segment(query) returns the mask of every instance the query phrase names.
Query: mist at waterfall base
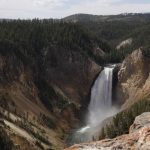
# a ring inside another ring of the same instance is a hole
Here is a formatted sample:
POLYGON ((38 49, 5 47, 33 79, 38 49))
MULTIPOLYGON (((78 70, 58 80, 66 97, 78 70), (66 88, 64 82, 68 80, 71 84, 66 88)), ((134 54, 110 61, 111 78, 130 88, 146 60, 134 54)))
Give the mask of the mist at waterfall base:
POLYGON ((113 72, 114 66, 109 66, 111 67, 105 67, 103 71, 100 73, 93 86, 91 90, 91 96, 90 103, 88 107, 88 112, 86 120, 86 123, 87 125, 78 130, 74 133, 73 138, 72 144, 84 142, 88 142, 93 140, 93 138, 96 139, 98 138, 101 128, 101 125, 103 121, 107 118, 112 116, 118 112, 118 109, 114 106, 112 104, 112 88, 113 72))

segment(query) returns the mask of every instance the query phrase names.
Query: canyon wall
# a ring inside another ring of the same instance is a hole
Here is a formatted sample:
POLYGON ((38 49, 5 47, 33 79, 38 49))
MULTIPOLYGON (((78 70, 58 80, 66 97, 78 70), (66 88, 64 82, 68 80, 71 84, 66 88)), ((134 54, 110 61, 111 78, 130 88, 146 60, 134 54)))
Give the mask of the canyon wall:
POLYGON ((23 54, 16 52, 17 48, 14 48, 14 50, 7 49, 0 51, 0 114, 2 119, 3 117, 6 121, 10 120, 14 127, 24 131, 33 138, 37 139, 37 142, 35 141, 29 140, 21 134, 17 132, 9 125, 10 129, 6 128, 4 125, 3 128, 7 133, 9 137, 13 136, 12 132, 14 132, 17 137, 13 139, 14 145, 20 145, 20 147, 28 147, 29 142, 32 146, 33 144, 33 149, 37 149, 37 147, 40 149, 40 147, 37 143, 40 142, 44 148, 50 148, 55 150, 64 148, 65 142, 64 140, 66 135, 70 130, 71 128, 75 127, 78 123, 81 115, 80 111, 80 107, 84 104, 88 105, 88 97, 92 83, 95 78, 101 69, 102 68, 89 58, 83 55, 79 52, 77 52, 58 47, 50 47, 46 49, 41 50, 42 53, 35 56, 30 60, 23 54), (18 141, 18 136, 23 139, 27 139, 27 142, 18 141), (35 147, 36 143, 39 146, 35 147))
POLYGON ((118 73, 118 81, 116 89, 116 98, 115 96, 116 101, 122 105, 122 109, 124 109, 130 106, 137 101, 148 97, 150 96, 150 59, 144 56, 144 51, 141 47, 140 49, 136 50, 123 61, 123 63, 122 63, 118 73))

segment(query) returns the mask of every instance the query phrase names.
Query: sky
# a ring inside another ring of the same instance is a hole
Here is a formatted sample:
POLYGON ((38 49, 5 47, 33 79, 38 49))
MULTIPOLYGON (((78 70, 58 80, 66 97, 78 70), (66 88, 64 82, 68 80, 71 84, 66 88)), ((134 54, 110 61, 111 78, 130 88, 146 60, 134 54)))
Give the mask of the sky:
POLYGON ((66 16, 78 13, 82 13, 98 15, 108 15, 112 14, 129 13, 141 13, 150 12, 150 0, 0 0, 0 18, 10 18, 15 19, 19 18, 22 19, 43 18, 62 18, 66 16))

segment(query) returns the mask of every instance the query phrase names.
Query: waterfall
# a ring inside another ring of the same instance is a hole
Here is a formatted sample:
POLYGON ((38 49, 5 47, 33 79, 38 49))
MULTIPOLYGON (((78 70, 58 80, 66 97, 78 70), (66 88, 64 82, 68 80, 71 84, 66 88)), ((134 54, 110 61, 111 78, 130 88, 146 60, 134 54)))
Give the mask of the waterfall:
POLYGON ((114 65, 109 67, 104 67, 103 71, 100 73, 95 82, 91 90, 91 97, 90 102, 88 108, 88 112, 86 122, 87 125, 76 131, 69 140, 71 141, 70 143, 72 144, 90 141, 96 136, 98 137, 100 135, 98 135, 101 128, 101 123, 107 118, 117 113, 117 109, 113 106, 112 105, 112 87, 113 73, 114 65))
POLYGON ((95 126, 96 126, 107 117, 109 117, 110 112, 112 105, 112 83, 113 69, 114 68, 110 67, 111 68, 105 67, 103 71, 100 73, 93 86, 91 92, 91 98, 89 106, 88 124, 90 127, 95 126))

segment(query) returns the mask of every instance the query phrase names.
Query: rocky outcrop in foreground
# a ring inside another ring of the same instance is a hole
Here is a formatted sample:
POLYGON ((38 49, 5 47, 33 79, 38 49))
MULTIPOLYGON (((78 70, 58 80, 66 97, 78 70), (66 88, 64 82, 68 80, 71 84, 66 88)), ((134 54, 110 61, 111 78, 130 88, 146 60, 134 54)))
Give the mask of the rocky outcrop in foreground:
POLYGON ((126 150, 150 150, 150 112, 146 112, 140 115, 141 116, 136 117, 134 122, 131 126, 129 130, 129 134, 123 135, 113 139, 107 139, 100 141, 88 143, 81 144, 75 145, 65 150, 117 150, 121 149, 126 150))

